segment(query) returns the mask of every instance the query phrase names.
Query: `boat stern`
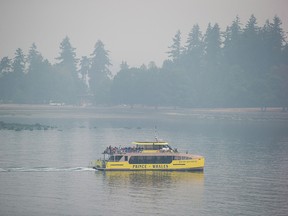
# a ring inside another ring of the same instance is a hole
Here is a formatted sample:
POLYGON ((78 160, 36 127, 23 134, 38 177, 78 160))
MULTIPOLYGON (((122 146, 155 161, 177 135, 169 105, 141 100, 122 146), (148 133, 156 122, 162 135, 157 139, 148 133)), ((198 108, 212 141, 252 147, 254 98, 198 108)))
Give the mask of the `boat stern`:
POLYGON ((91 161, 90 163, 90 167, 97 170, 101 170, 105 169, 106 165, 106 162, 103 160, 98 159, 98 160, 91 161))

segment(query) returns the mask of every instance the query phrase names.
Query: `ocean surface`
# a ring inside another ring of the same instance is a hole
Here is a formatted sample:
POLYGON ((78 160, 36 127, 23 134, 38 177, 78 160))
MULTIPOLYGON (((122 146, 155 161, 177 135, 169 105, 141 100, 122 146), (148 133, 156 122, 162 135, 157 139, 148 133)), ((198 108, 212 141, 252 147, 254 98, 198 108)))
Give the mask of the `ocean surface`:
POLYGON ((189 215, 222 216, 241 215, 250 216, 267 215, 288 216, 288 128, 287 113, 261 112, 222 112, 178 110, 130 109, 110 110, 62 108, 47 109, 43 108, 19 109, 0 108, 0 121, 7 123, 36 124, 54 126, 48 129, 0 129, 0 216, 25 215, 29 216, 50 215, 68 216, 73 215, 116 215, 120 216, 149 215, 189 215), (154 139, 155 135, 160 139, 167 141, 179 151, 185 151, 205 156, 206 162, 204 172, 100 172, 89 168, 89 162, 102 156, 101 152, 108 146, 129 146, 132 141, 148 141, 154 139))

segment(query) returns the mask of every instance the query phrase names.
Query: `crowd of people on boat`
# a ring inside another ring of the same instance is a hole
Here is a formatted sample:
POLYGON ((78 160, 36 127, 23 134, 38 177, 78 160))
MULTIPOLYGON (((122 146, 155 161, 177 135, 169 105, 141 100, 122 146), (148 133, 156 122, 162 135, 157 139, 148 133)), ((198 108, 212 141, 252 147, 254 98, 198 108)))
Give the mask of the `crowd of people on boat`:
POLYGON ((143 151, 143 147, 134 147, 136 146, 129 147, 131 146, 127 147, 120 147, 122 146, 117 147, 113 147, 110 145, 111 146, 107 147, 103 153, 106 154, 114 154, 118 153, 116 154, 131 153, 136 153, 134 152, 138 153, 143 151))
MULTIPOLYGON (((111 145, 105 149, 103 153, 106 154, 117 154, 134 153, 139 153, 143 151, 145 149, 142 147, 137 146, 121 147, 122 146, 116 147, 118 146, 112 147, 111 145)), ((178 152, 176 148, 173 150, 170 146, 166 145, 168 146, 164 146, 160 149, 158 149, 158 151, 163 153, 168 152, 178 152)))

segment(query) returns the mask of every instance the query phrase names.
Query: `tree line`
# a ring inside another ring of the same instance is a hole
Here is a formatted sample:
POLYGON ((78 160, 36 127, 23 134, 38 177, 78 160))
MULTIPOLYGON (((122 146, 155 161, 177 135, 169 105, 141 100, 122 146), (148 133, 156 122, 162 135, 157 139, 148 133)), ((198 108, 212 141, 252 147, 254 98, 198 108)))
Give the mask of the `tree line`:
POLYGON ((267 20, 263 26, 259 28, 256 17, 252 15, 244 26, 238 16, 223 32, 217 23, 213 25, 209 23, 205 32, 202 32, 198 24, 193 25, 185 43, 182 42, 180 30, 176 32, 167 51, 168 59, 164 61, 162 67, 157 67, 153 61, 140 67, 130 67, 124 60, 117 74, 113 77, 110 70, 111 62, 108 51, 101 40, 97 41, 93 52, 89 57, 84 56, 80 59, 76 59, 76 49, 71 45, 69 37, 65 37, 60 45, 60 52, 55 64, 51 64, 37 49, 34 43, 26 56, 21 49, 17 48, 14 59, 7 57, 2 58, 0 64, 0 103, 26 103, 41 104, 53 101, 69 104, 93 103, 95 105, 111 105, 126 104, 132 106, 136 104, 151 106, 210 107, 256 107, 277 106, 288 107, 288 46, 280 18, 276 15, 271 22, 267 20))

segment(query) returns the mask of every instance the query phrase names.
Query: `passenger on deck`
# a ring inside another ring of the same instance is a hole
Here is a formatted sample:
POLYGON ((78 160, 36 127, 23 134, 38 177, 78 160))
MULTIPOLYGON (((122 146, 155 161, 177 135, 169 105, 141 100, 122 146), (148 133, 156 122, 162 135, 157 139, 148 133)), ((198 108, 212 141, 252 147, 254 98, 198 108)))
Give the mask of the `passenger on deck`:
POLYGON ((170 150, 170 149, 167 145, 165 146, 161 149, 163 152, 166 152, 170 150))

